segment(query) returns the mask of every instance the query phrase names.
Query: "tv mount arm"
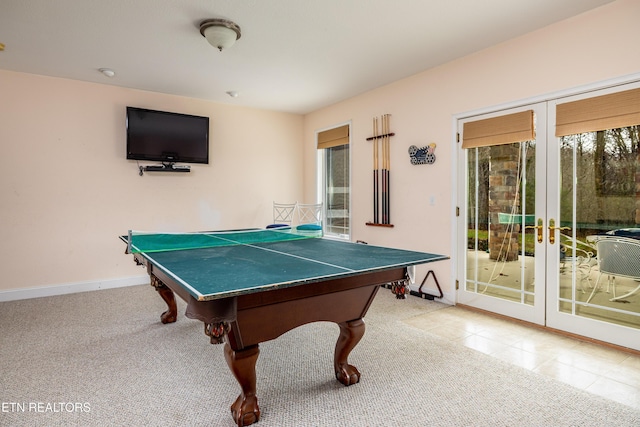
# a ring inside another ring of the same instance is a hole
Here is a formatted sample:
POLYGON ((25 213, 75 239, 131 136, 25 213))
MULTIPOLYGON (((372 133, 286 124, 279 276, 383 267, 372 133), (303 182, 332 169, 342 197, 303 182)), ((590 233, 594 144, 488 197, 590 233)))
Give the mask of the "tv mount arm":
POLYGON ((178 165, 173 162, 163 162, 159 165, 138 166, 139 170, 139 175, 143 176, 144 172, 190 172, 190 166, 186 165, 178 165))

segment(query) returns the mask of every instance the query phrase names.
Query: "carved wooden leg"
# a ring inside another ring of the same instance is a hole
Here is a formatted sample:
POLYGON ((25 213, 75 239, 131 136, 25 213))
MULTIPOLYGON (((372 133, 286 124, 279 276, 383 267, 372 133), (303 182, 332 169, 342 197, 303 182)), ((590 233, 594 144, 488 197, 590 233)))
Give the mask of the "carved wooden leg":
POLYGON ((238 427, 245 426, 255 423, 260 419, 260 411, 257 400, 256 391, 256 373, 255 368, 259 353, 259 349, 258 345, 253 346, 243 350, 236 351, 232 350, 229 344, 225 342, 225 358, 229 367, 240 385, 242 392, 238 397, 231 407, 232 416, 238 427))
POLYGON ((348 364, 348 357, 353 348, 355 347, 363 336, 365 331, 365 322, 361 319, 355 320, 338 324, 340 328, 340 335, 336 343, 334 359, 334 366, 337 379, 342 383, 347 386, 358 383, 360 378, 360 374, 356 367, 348 364))
POLYGON ((176 322, 177 318, 177 307, 173 291, 169 288, 157 278, 152 275, 151 278, 151 284, 156 290, 168 306, 168 310, 161 314, 161 321, 163 324, 176 322))

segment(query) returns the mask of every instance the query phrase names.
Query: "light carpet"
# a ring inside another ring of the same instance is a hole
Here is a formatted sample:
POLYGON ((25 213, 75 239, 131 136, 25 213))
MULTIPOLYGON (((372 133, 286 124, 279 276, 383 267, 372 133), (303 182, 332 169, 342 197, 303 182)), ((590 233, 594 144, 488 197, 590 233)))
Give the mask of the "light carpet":
MULTIPOLYGON (((0 303, 0 426, 234 426, 229 408, 240 390, 224 360, 223 347, 210 345, 200 322, 184 318, 184 303, 179 303, 179 318, 176 324, 162 325, 158 317, 166 306, 149 285, 0 303)), ((397 301, 387 289, 381 289, 365 320, 368 330, 349 358, 362 374, 360 383, 346 388, 334 379, 332 358, 339 327, 330 323, 316 323, 297 328, 274 341, 263 343, 257 365, 257 388, 262 417, 257 426, 560 426, 640 426, 640 412, 634 409, 525 370, 409 326, 401 320, 447 306, 413 297, 397 301)))

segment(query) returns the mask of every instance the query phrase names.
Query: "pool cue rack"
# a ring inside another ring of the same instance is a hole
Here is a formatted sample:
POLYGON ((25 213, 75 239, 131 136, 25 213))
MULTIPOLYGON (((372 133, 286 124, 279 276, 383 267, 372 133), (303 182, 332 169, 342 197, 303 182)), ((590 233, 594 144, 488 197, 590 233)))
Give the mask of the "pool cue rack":
POLYGON ((373 136, 365 139, 373 142, 373 222, 367 222, 366 226, 393 227, 390 220, 390 137, 396 134, 389 131, 389 120, 390 114, 385 114, 380 117, 373 117, 373 136))

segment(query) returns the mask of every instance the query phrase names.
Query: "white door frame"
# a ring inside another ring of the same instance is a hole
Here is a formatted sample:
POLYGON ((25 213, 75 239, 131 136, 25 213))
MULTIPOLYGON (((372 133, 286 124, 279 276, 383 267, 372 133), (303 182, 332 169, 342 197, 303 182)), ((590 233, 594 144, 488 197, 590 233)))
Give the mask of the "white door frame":
MULTIPOLYGON (((559 311, 558 307, 559 297, 559 288, 555 282, 549 288, 547 294, 547 326, 556 329, 614 344, 640 350, 640 329, 636 329, 559 311)), ((622 87, 613 87, 549 101, 548 106, 549 113, 548 140, 553 142, 549 146, 557 146, 558 139, 555 135, 555 109, 557 104, 588 98, 640 87, 640 82, 636 82, 622 87)), ((549 165, 559 165, 549 169, 549 181, 558 183, 560 179, 559 175, 560 169, 559 150, 549 150, 549 165)), ((549 218, 560 219, 559 203, 554 206, 549 205, 547 214, 549 218)), ((560 200, 559 185, 550 185, 549 190, 549 199, 560 200)), ((549 260, 549 272, 559 271, 557 263, 553 266, 553 260, 549 260)))
MULTIPOLYGON (((456 220, 452 222, 451 234, 455 256, 453 257, 451 265, 453 279, 456 284, 456 303, 464 303, 460 297, 460 286, 464 287, 465 267, 466 256, 459 246, 466 248, 466 226, 459 225, 465 217, 462 211, 466 205, 465 200, 466 195, 465 180, 460 178, 460 168, 466 168, 457 137, 459 121, 472 117, 493 113, 500 115, 503 111, 548 101, 547 110, 547 133, 546 138, 549 146, 557 140, 555 136, 555 105, 561 100, 565 102, 583 97, 588 97, 623 90, 620 86, 631 85, 627 88, 640 87, 640 73, 626 76, 506 104, 481 109, 454 115, 452 119, 452 181, 455 195, 452 199, 451 210, 456 220), (465 230, 462 236, 459 234, 462 226, 465 230)), ((591 319, 575 316, 557 311, 558 288, 556 284, 546 291, 545 325, 552 328, 622 346, 640 350, 640 330, 616 325, 591 319)), ((545 211, 545 228, 543 238, 545 245, 548 240, 547 219, 552 218, 559 219, 559 208, 556 203, 545 211)), ((547 271, 558 271, 559 259, 553 251, 547 251, 547 271)), ((519 319, 524 316, 519 315, 516 309, 521 308, 522 304, 516 304, 512 307, 506 306, 504 312, 507 316, 519 319)), ((559 168, 555 168, 548 178, 549 183, 558 183, 559 168)), ((558 162, 557 153, 550 153, 547 162, 558 162)), ((480 303, 482 309, 494 311, 490 304, 480 303)), ((546 197, 558 199, 552 192, 546 197)), ((536 278, 541 273, 536 271, 536 278)))
MULTIPOLYGON (((534 273, 535 282, 534 293, 534 306, 489 296, 476 292, 467 292, 464 281, 467 257, 466 215, 467 198, 466 181, 466 151, 460 148, 456 152, 458 168, 457 204, 460 208, 460 213, 456 221, 458 238, 455 245, 458 263, 457 276, 459 283, 456 302, 529 322, 544 325, 545 319, 545 254, 546 230, 543 228, 543 239, 542 243, 535 242, 534 273)), ((536 222, 540 217, 546 225, 545 210, 546 186, 546 124, 546 103, 536 103, 471 117, 459 118, 457 131, 462 138, 462 126, 465 121, 480 120, 529 110, 533 110, 536 118, 536 129, 543 129, 544 133, 537 131, 535 149, 536 166, 535 171, 536 177, 535 202, 536 222)))

